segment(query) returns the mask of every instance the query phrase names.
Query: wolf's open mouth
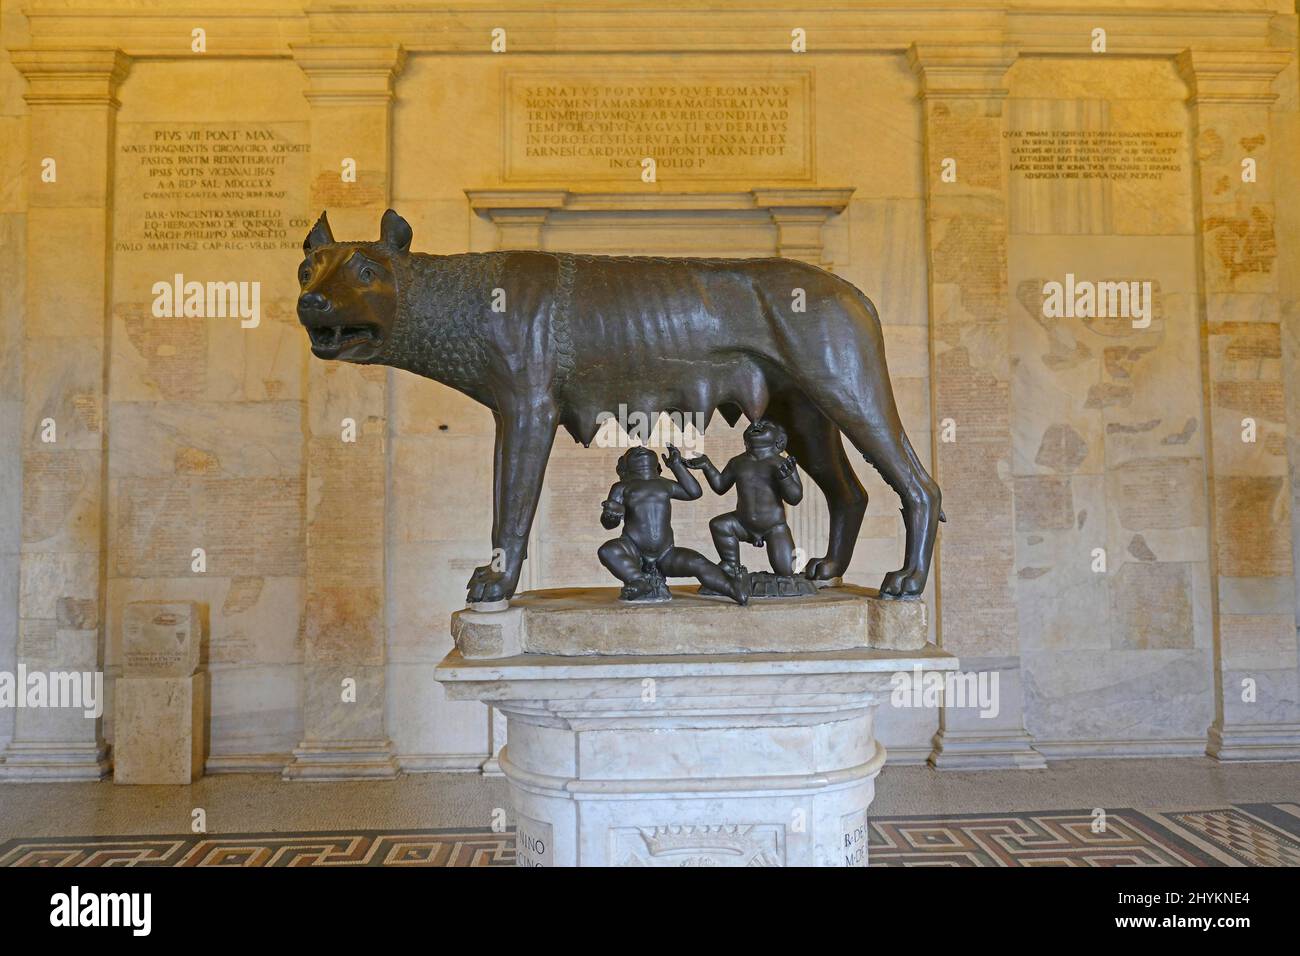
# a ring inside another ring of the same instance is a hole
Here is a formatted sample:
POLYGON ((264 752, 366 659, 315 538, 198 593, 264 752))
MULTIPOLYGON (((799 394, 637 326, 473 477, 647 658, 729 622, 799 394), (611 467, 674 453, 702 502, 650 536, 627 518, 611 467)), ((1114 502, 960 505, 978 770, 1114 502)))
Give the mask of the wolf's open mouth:
POLYGON ((339 351, 349 346, 364 343, 373 343, 378 341, 378 333, 374 326, 341 326, 317 326, 308 328, 309 337, 314 348, 333 352, 339 351))

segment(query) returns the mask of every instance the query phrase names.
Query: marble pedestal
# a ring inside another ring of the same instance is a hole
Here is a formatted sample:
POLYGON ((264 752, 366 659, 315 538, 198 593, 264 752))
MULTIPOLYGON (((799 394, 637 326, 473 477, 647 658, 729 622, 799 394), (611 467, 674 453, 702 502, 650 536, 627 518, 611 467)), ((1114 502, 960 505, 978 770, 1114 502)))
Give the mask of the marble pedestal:
POLYGON ((203 603, 184 601, 140 601, 127 603, 123 612, 123 675, 116 680, 114 698, 113 780, 117 784, 189 784, 202 776, 206 754, 207 704, 207 676, 199 672, 208 611, 203 603))
POLYGON ((115 685, 115 738, 113 752, 114 784, 189 784, 202 777, 206 752, 206 677, 202 673, 186 677, 121 677, 115 685))
POLYGON ((434 672, 452 699, 477 699, 496 707, 509 718, 500 766, 510 784, 520 865, 592 866, 765 865, 843 866, 867 864, 867 812, 886 753, 874 735, 875 708, 890 697, 895 673, 954 669, 957 659, 925 643, 924 605, 897 606, 863 590, 728 609, 721 623, 715 620, 719 606, 677 588, 673 604, 639 608, 618 605, 613 588, 527 594, 504 613, 459 612, 452 620, 458 646, 434 672), (705 653, 661 652, 665 634, 700 635, 705 621, 715 645, 735 645, 705 653), (908 649, 872 647, 872 621, 910 619, 911 637, 891 629, 889 642, 917 645, 908 649), (538 635, 545 635, 546 654, 526 650, 538 635), (655 652, 638 654, 637 631, 655 652))

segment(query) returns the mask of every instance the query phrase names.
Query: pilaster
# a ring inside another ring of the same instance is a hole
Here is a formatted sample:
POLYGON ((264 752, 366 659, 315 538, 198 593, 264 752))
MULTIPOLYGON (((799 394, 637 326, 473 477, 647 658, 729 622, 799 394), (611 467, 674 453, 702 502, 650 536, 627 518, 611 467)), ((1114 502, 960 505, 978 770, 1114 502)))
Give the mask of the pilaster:
MULTIPOLYGON (((386 548, 389 429, 388 369, 312 360, 309 369, 307 412, 307 537, 304 672, 304 738, 284 772, 285 779, 305 780, 393 777, 399 772, 386 726, 386 548), (347 440, 348 419, 353 423, 354 440, 347 440)), ((308 78, 307 98, 311 106, 311 216, 326 208, 338 237, 377 235, 380 218, 389 201, 391 174, 391 108, 394 80, 402 68, 405 54, 397 47, 293 45, 294 57, 308 78)))
POLYGON ((943 491, 945 510, 951 518, 942 531, 935 576, 938 639, 945 650, 959 656, 965 670, 997 670, 1003 702, 1016 701, 1016 707, 1003 706, 996 717, 982 718, 973 710, 944 709, 930 762, 943 769, 1035 768, 1046 765, 1025 731, 1021 706, 1018 625, 1014 586, 1014 505, 1010 471, 1012 449, 1007 286, 1007 189, 1003 137, 1004 76, 1016 57, 1014 50, 998 45, 915 46, 908 58, 919 79, 924 121, 931 344, 934 474, 943 491))
MULTIPOLYGON (((105 505, 110 215, 117 92, 131 61, 117 49, 14 49, 11 60, 29 83, 25 99, 29 107, 27 264, 23 351, 22 526, 17 664, 27 672, 103 672, 106 562, 105 505)), ((86 717, 82 707, 43 707, 16 709, 13 738, 0 760, 0 780, 72 781, 101 779, 109 767, 100 717, 86 717)))

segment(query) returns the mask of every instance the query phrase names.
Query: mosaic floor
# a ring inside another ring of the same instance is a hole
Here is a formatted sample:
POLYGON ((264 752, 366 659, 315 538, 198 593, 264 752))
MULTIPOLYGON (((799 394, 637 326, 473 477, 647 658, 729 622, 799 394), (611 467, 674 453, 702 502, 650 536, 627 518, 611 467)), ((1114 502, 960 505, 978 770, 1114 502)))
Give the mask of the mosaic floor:
MULTIPOLYGON (((1107 811, 1103 822, 1090 810, 1026 812, 940 816, 882 816, 871 821, 870 858, 873 866, 1300 866, 1300 803, 1252 803, 1212 809, 1158 812, 1124 809, 1107 811)), ((0 866, 102 867, 109 866, 509 866, 514 864, 514 834, 471 829, 442 829, 301 833, 15 839, 0 843, 0 866)))

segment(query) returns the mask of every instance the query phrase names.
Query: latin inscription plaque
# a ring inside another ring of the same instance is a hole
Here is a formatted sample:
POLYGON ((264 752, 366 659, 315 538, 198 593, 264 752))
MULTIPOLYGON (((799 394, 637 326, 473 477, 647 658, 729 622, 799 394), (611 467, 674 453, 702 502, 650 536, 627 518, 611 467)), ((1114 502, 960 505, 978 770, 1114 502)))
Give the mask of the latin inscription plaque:
POLYGON ((694 72, 627 71, 616 74, 531 71, 507 74, 504 86, 504 178, 511 180, 641 181, 643 159, 654 159, 657 182, 742 178, 745 182, 813 179, 811 73, 795 71, 772 73, 726 71, 694 72))
POLYGON ((306 124, 257 122, 197 123, 120 123, 117 135, 118 201, 115 208, 115 249, 119 252, 285 250, 300 248, 302 232, 310 225, 301 210, 302 191, 306 182, 309 144, 306 124))

